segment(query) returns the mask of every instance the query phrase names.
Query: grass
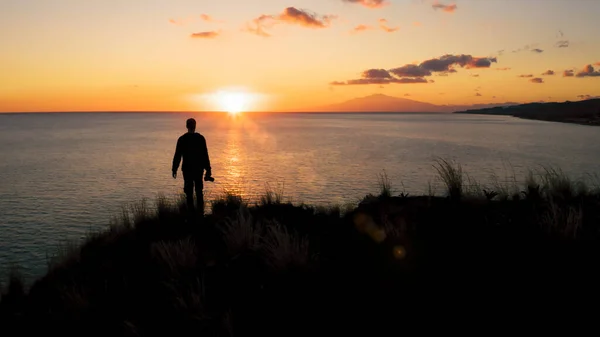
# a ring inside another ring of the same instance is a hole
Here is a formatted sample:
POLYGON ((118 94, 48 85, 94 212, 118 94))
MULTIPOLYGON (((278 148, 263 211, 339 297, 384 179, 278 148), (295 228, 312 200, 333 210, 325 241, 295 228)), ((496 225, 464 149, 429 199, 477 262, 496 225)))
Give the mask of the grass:
MULTIPOLYGON (((159 194, 154 203, 144 200, 123 208, 104 231, 90 233, 83 243, 64 243, 48 261, 48 273, 27 287, 17 268, 11 267, 1 290, 0 325, 5 335, 118 335, 303 336, 311 334, 346 335, 353 334, 386 335, 422 326, 421 322, 460 321, 469 316, 469 322, 517 314, 522 307, 525 315, 559 312, 554 306, 560 301, 594 295, 600 278, 595 273, 600 259, 600 189, 571 179, 557 168, 534 169, 520 185, 514 177, 482 184, 470 178, 458 163, 439 159, 434 167, 446 190, 438 197, 430 183, 430 194, 414 197, 403 191, 396 195, 385 172, 378 177, 379 191, 364 198, 358 205, 297 205, 284 201, 283 191, 268 190, 253 204, 230 192, 210 201, 211 212, 203 217, 189 218, 183 198, 169 199, 159 194)), ((571 312, 580 308, 572 303, 566 306, 571 312)))

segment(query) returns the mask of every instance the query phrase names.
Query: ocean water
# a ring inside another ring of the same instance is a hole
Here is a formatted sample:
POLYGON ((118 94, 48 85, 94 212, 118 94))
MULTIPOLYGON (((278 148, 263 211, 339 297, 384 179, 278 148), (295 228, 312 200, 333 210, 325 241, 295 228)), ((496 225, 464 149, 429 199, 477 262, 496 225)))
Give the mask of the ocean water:
POLYGON ((55 114, 0 114, 0 269, 16 262, 29 277, 42 275, 46 268, 47 255, 54 253, 60 242, 81 239, 91 230, 104 228, 123 205, 146 198, 153 199, 160 193, 171 197, 181 193, 183 180, 171 178, 171 163, 176 140, 185 130, 185 120, 192 115, 198 120, 198 131, 206 136, 216 182, 205 187, 208 198, 230 190, 252 199, 269 187, 274 190, 282 190, 291 201, 318 204, 340 204, 357 201, 367 193, 377 192, 378 175, 385 172, 396 190, 413 194, 426 193, 430 183, 438 193, 443 193, 433 167, 436 157, 456 160, 473 179, 486 183, 494 173, 501 181, 514 174, 521 180, 529 169, 545 165, 557 166, 574 178, 587 178, 589 174, 600 173, 600 129, 596 127, 525 120, 501 116, 422 114, 288 114, 229 116, 224 114, 160 113, 59 113, 55 114))

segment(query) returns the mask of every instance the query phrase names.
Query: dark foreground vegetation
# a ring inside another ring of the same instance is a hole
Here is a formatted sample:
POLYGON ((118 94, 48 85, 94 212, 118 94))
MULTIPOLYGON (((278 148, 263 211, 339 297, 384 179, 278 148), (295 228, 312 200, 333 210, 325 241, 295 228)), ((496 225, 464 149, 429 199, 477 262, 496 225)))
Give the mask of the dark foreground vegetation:
POLYGON ((502 107, 498 107, 463 111, 455 113, 472 114, 505 115, 528 119, 570 123, 600 126, 600 99, 589 99, 575 102, 547 103, 532 103, 502 107))
POLYGON ((268 192, 252 206, 236 195, 226 195, 211 203, 212 214, 188 222, 183 204, 159 198, 154 208, 141 203, 126 212, 104 232, 91 234, 84 244, 67 246, 49 262, 49 273, 26 288, 16 271, 5 285, 0 304, 0 326, 3 336, 19 335, 136 336, 349 336, 397 336, 416 328, 423 331, 462 332, 473 329, 486 335, 506 326, 521 329, 527 324, 549 326, 577 313, 578 320, 597 319, 597 296, 600 285, 600 191, 569 180, 558 171, 548 170, 529 178, 521 189, 507 183, 485 188, 466 179, 459 166, 441 160, 436 167, 446 187, 445 197, 396 195, 383 176, 380 194, 367 196, 359 205, 347 209, 305 206, 283 202, 281 196, 268 192))

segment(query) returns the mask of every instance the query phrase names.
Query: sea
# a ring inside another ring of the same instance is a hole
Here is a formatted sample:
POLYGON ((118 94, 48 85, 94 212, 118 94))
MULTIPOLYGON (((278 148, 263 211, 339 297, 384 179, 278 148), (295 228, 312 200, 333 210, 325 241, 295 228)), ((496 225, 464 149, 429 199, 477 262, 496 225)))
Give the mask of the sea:
POLYGON ((600 127, 527 120, 504 116, 445 114, 299 114, 286 113, 229 115, 224 113, 97 113, 46 113, 0 114, 0 275, 16 264, 29 280, 44 275, 48 261, 65 242, 79 242, 90 232, 106 228, 113 216, 121 212, 122 207, 144 200, 151 204, 159 195, 175 198, 182 193, 183 180, 171 176, 171 166, 177 138, 185 132, 185 120, 193 116, 197 121, 197 131, 206 136, 215 182, 204 184, 208 200, 229 192, 238 193, 251 202, 268 189, 282 194, 291 202, 319 205, 338 205, 355 204, 368 193, 378 193, 380 177, 387 177, 394 192, 415 195, 429 193, 444 194, 434 166, 440 158, 461 164, 470 184, 521 183, 530 171, 552 166, 573 178, 598 182, 600 170, 600 127))

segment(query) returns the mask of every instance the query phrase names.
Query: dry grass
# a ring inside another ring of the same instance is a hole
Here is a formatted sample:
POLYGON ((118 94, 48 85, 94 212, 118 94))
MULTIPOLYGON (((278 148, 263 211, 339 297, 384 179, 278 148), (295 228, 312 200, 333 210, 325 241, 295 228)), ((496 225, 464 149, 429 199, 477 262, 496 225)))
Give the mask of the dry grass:
POLYGON ((275 223, 266 227, 266 235, 264 238, 264 250, 266 259, 269 266, 276 270, 283 270, 289 267, 307 267, 310 261, 309 250, 309 242, 307 238, 299 236, 296 232, 291 232, 279 224, 275 223))
POLYGON ((457 163, 453 162, 440 158, 438 158, 434 166, 440 178, 446 187, 447 196, 454 200, 460 200, 463 195, 464 177, 461 165, 457 163))
POLYGON ((161 241, 151 245, 151 252, 156 261, 168 271, 171 275, 178 275, 181 271, 192 270, 196 269, 198 265, 197 247, 195 241, 190 237, 175 241, 161 241))
POLYGON ((256 251, 260 249, 261 234, 263 230, 262 224, 259 222, 254 220, 246 207, 240 207, 235 217, 225 219, 221 227, 222 232, 229 256, 237 256, 249 251, 256 251))

